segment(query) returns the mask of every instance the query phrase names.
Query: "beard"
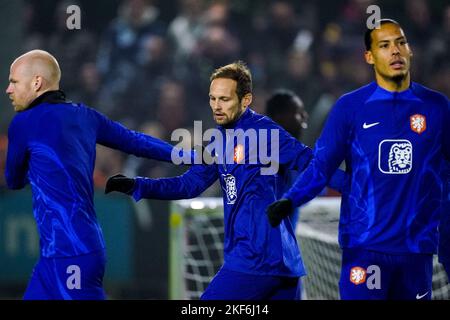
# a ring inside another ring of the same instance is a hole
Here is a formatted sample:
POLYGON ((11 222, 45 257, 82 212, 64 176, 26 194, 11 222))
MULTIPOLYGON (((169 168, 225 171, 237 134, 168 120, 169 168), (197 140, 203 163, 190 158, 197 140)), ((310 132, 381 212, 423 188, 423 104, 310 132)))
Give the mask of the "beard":
POLYGON ((236 114, 235 115, 231 117, 227 117, 223 120, 219 122, 220 121, 215 120, 217 124, 222 126, 226 128, 232 127, 236 121, 240 118, 244 111, 243 108, 242 110, 238 110, 236 114))
POLYGON ((405 70, 402 72, 394 74, 393 75, 386 72, 381 72, 381 70, 378 70, 378 76, 382 78, 385 81, 389 83, 394 84, 394 86, 398 88, 402 87, 402 86, 407 79, 409 75, 409 70, 405 70))
POLYGON ((402 82, 406 79, 407 75, 407 73, 403 74, 400 74, 392 76, 391 79, 392 82, 396 83, 397 86, 400 86, 402 82))

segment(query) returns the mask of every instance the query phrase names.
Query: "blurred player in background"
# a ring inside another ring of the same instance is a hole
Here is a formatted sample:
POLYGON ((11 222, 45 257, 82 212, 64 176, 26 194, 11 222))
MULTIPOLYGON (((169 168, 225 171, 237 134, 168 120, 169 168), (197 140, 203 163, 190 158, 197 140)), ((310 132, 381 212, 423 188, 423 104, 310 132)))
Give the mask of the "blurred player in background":
POLYGON ((339 284, 341 299, 431 299, 432 287, 432 260, 438 244, 438 226, 442 202, 442 161, 450 159, 449 105, 446 96, 410 81, 410 64, 412 53, 402 28, 395 20, 382 19, 378 29, 367 30, 365 36, 366 62, 374 66, 375 81, 338 99, 316 144, 313 160, 291 189, 283 195, 283 199, 269 206, 267 212, 270 217, 283 217, 290 214, 292 209, 314 198, 322 189, 338 166, 345 160, 347 171, 351 178, 350 194, 343 195, 339 228, 339 243, 343 250, 341 276, 339 284))
MULTIPOLYGON (((302 99, 293 92, 289 90, 283 90, 281 89, 276 91, 270 96, 266 102, 265 112, 269 117, 284 128, 291 135, 301 141, 302 130, 307 128, 308 113, 306 112, 302 99)), ((299 172, 291 169, 285 176, 286 180, 284 186, 283 194, 291 187, 298 176, 299 172)), ((295 234, 296 227, 299 217, 299 208, 293 208, 292 213, 288 216, 295 234)), ((299 282, 299 290, 300 294, 299 299, 302 299, 302 282, 300 277, 299 282)))
POLYGON ((305 274, 293 227, 288 218, 275 228, 271 227, 264 213, 265 206, 281 196, 289 170, 301 170, 310 162, 312 150, 301 143, 282 128, 267 117, 258 114, 249 108, 252 101, 252 77, 247 67, 240 61, 216 69, 210 79, 209 103, 220 135, 206 148, 215 153, 219 163, 195 165, 183 175, 173 178, 151 179, 138 177, 133 179, 119 175, 109 178, 104 192, 118 191, 133 195, 136 202, 142 198, 168 199, 172 200, 197 197, 219 178, 223 190, 224 210, 224 263, 201 297, 207 300, 240 300, 299 299, 299 278, 305 274), (279 134, 278 146, 272 146, 272 140, 264 141, 258 138, 257 147, 248 143, 244 146, 231 136, 228 129, 245 131, 251 129, 258 130, 276 130, 279 134), (277 174, 263 175, 260 170, 268 165, 258 159, 258 163, 251 163, 252 153, 266 143, 270 154, 279 153, 279 170, 277 174), (224 161, 230 153, 234 155, 232 163, 224 161))
MULTIPOLYGON (((267 115, 268 116, 287 131, 291 135, 301 141, 301 135, 303 130, 307 128, 308 113, 306 111, 302 100, 293 91, 280 89, 276 91, 270 96, 266 102, 266 106, 265 110, 267 115)), ((298 175, 298 171, 291 171, 286 176, 287 180, 285 184, 286 189, 284 192, 290 188, 298 175)), ((298 208, 294 208, 290 218, 294 231, 299 217, 299 212, 298 208)))
POLYGON ((9 140, 5 175, 8 187, 12 189, 21 189, 30 183, 33 195, 33 210, 40 236, 40 259, 36 265, 25 293, 23 299, 104 299, 105 295, 102 286, 106 260, 104 239, 94 211, 93 195, 94 191, 93 174, 95 159, 96 143, 139 156, 160 160, 171 161, 172 146, 155 138, 131 131, 81 103, 71 103, 65 99, 65 95, 59 88, 61 73, 58 63, 52 55, 43 50, 33 50, 17 58, 10 67, 9 85, 6 90, 17 113, 10 125, 8 135, 9 140))

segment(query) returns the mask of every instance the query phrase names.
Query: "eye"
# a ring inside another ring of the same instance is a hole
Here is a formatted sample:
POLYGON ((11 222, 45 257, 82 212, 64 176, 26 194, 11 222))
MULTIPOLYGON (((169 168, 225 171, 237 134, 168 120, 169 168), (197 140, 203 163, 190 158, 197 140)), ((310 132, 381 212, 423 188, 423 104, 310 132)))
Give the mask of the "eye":
POLYGON ((382 44, 381 43, 380 48, 387 48, 388 46, 388 44, 382 44))

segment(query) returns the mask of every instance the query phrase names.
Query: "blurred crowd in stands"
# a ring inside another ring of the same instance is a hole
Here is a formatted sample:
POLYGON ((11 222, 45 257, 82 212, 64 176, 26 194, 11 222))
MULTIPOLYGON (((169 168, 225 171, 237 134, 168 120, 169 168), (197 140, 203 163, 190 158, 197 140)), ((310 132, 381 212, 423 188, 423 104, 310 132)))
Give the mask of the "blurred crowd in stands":
MULTIPOLYGON (((344 93, 355 89, 373 80, 373 72, 363 59, 364 47, 363 38, 367 17, 366 8, 374 3, 381 8, 381 16, 395 19, 402 25, 414 53, 412 65, 412 80, 450 95, 450 61, 448 51, 450 36, 450 5, 448 1, 404 0, 395 1, 339 0, 256 1, 246 0, 213 1, 209 0, 144 0, 100 1, 99 5, 114 6, 115 17, 101 16, 101 7, 94 12, 88 10, 98 1, 53 1, 52 12, 45 11, 47 19, 40 17, 42 1, 26 1, 22 18, 24 32, 23 51, 39 48, 47 50, 56 56, 62 68, 62 88, 70 100, 83 102, 129 127, 169 141, 173 130, 179 128, 192 128, 195 120, 203 121, 203 130, 214 126, 209 105, 209 76, 213 69, 238 59, 246 61, 253 73, 254 99, 252 109, 263 114, 266 100, 275 89, 284 88, 292 90, 301 97, 309 115, 309 124, 302 137, 303 142, 312 147, 320 132, 324 121, 335 100, 344 93), (67 7, 72 4, 79 4, 82 16, 81 30, 67 30, 67 7)), ((95 180, 95 185, 101 188, 109 175, 120 172, 130 175, 157 177, 182 173, 186 168, 126 156, 103 147, 98 147, 95 180)), ((3 172, 7 142, 5 130, 0 137, 0 168, 3 172)), ((0 185, 4 183, 3 173, 0 178, 0 185)))

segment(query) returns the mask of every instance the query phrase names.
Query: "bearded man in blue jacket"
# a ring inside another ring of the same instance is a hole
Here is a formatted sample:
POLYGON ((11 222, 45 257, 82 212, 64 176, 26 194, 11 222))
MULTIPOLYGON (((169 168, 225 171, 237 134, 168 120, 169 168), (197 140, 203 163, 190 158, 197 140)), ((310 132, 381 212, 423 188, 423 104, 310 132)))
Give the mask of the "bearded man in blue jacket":
MULTIPOLYGON (((289 218, 283 219, 278 227, 272 228, 264 213, 266 206, 280 197, 285 187, 286 175, 293 169, 301 171, 309 163, 312 153, 311 149, 301 143, 268 117, 258 114, 249 108, 252 101, 252 81, 250 72, 243 62, 238 61, 215 70, 210 78, 209 101, 217 127, 205 151, 215 156, 212 164, 197 164, 181 176, 170 178, 151 179, 139 177, 133 179, 118 175, 111 177, 107 183, 105 192, 118 191, 132 195, 137 202, 140 198, 175 199, 193 198, 199 195, 219 178, 223 191, 224 213, 224 263, 200 298, 207 300, 224 300, 299 299, 299 279, 305 272, 292 223, 289 218)), ((338 188, 343 176, 336 175, 336 188, 338 188)))

